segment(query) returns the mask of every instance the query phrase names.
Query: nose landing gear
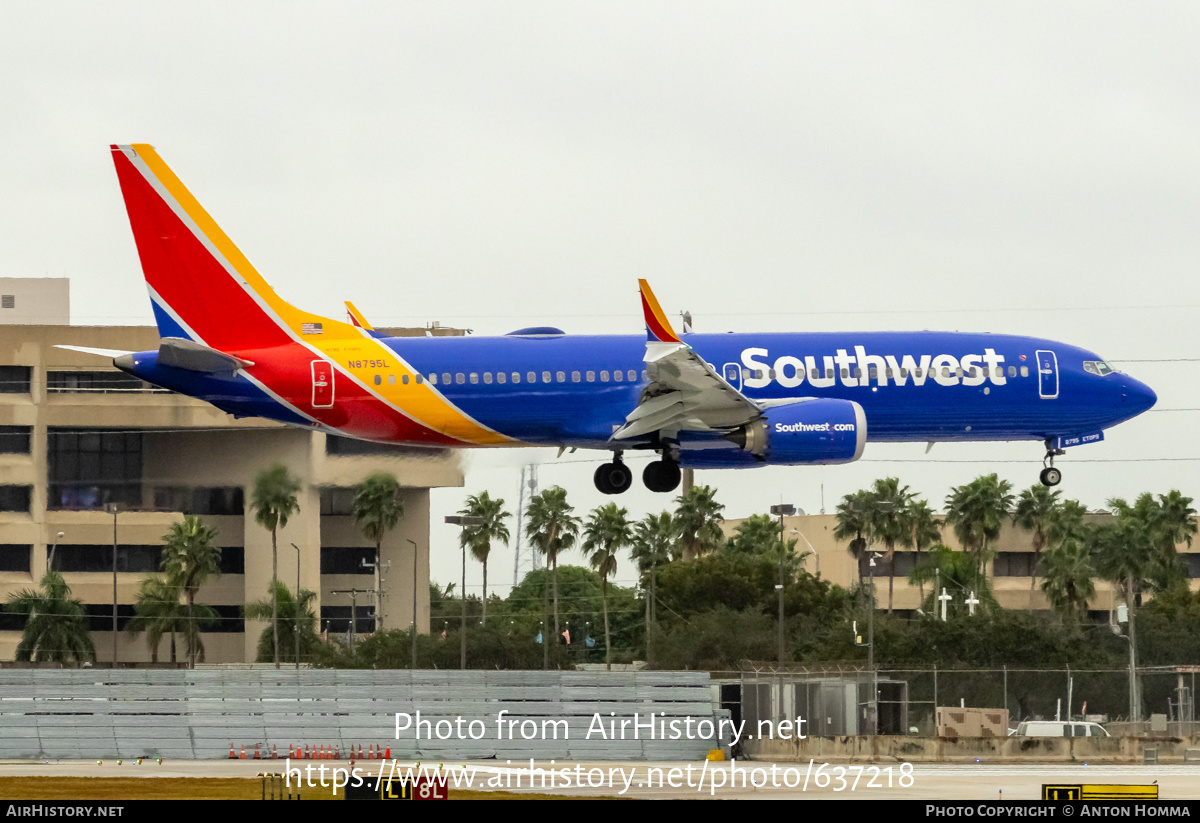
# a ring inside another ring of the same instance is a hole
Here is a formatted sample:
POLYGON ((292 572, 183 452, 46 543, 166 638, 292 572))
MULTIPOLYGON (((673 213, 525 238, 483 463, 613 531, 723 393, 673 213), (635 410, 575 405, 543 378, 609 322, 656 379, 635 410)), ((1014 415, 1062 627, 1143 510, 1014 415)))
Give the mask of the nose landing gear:
POLYGON ((632 482, 632 473, 624 463, 621 454, 616 452, 612 462, 600 465, 596 470, 594 476, 594 483, 597 489, 605 494, 611 495, 623 493, 629 488, 632 482))
POLYGON ((1045 442, 1047 450, 1043 461, 1044 467, 1039 476, 1040 481, 1044 486, 1051 487, 1056 486, 1061 482, 1062 476, 1062 472, 1053 466, 1055 456, 1061 456, 1065 454, 1065 450, 1052 448, 1051 443, 1051 439, 1047 438, 1045 442))

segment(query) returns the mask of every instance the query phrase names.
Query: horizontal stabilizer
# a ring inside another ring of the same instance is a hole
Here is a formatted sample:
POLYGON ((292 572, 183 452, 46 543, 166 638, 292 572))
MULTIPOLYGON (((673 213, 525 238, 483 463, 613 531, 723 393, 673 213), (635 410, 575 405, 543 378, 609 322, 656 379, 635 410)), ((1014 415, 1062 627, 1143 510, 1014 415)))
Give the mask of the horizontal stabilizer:
POLYGON ((243 360, 220 351, 186 339, 166 337, 161 340, 158 355, 158 364, 186 370, 205 373, 232 372, 254 364, 250 361, 243 360))
POLYGON ((70 345, 55 345, 56 348, 111 358, 115 358, 127 354, 132 353, 127 351, 102 348, 76 346, 70 345))

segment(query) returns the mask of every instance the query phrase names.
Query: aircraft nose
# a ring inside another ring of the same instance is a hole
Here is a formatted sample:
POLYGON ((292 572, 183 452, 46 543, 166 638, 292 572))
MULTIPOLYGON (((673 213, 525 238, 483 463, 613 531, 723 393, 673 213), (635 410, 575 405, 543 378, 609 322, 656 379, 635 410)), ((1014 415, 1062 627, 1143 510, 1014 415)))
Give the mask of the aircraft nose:
POLYGON ((1128 410, 1131 415, 1139 414, 1153 407, 1157 401, 1157 395, 1149 386, 1135 379, 1126 377, 1123 382, 1121 403, 1123 407, 1128 410))

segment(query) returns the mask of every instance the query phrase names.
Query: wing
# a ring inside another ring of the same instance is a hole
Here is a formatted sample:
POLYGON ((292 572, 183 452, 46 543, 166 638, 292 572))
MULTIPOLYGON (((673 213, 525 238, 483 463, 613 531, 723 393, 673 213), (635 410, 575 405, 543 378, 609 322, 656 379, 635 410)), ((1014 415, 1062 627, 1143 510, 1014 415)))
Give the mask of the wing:
POLYGON ((656 432, 671 438, 680 430, 719 431, 733 429, 761 417, 761 408, 729 383, 675 334, 647 282, 639 279, 647 333, 645 368, 650 380, 635 409, 627 415, 625 424, 613 434, 612 440, 623 440, 656 432))

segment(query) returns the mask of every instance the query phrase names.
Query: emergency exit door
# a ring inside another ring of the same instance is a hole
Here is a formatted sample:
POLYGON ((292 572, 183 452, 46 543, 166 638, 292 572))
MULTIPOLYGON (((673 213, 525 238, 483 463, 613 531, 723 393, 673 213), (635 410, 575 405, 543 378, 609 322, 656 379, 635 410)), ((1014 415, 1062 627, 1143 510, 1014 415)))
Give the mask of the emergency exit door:
POLYGON ((312 407, 317 408, 332 408, 334 401, 334 370, 331 362, 324 360, 314 360, 311 365, 312 377, 312 407))

